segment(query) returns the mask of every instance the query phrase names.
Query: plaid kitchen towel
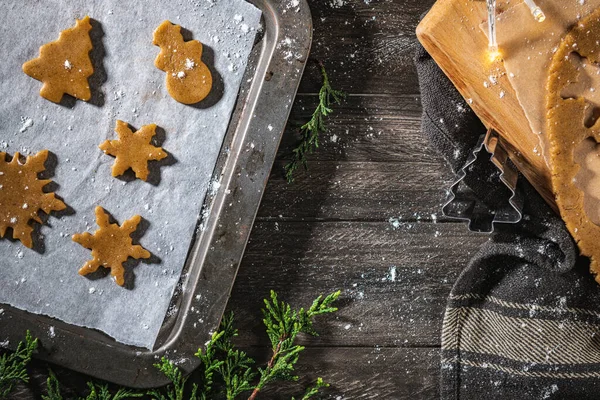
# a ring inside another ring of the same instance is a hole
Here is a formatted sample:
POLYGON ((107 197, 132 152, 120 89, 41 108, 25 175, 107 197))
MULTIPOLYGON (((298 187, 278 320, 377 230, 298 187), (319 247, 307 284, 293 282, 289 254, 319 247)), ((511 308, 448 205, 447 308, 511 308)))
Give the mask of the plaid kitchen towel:
MULTIPOLYGON (((449 297, 442 328, 441 373, 441 395, 443 399, 600 399, 600 287, 589 273, 587 259, 579 257, 576 247, 563 222, 544 202, 531 186, 521 177, 519 184, 526 200, 523 221, 516 225, 497 225, 496 230, 460 275, 449 297)), ((420 81, 423 107, 423 131, 456 172, 462 165, 484 128, 453 86, 420 45, 415 58, 420 81)), ((473 191, 486 198, 486 177, 483 173, 467 182, 473 191)))

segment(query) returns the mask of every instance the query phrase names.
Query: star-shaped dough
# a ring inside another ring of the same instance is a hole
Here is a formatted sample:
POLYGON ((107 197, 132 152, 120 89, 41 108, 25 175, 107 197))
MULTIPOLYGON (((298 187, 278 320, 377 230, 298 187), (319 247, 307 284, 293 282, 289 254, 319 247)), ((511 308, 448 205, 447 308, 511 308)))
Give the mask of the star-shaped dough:
POLYGON ((156 132, 157 124, 151 124, 143 126, 134 133, 124 121, 117 120, 115 130, 120 139, 116 140, 108 140, 102 143, 99 147, 104 153, 117 157, 112 168, 112 177, 121 176, 125 171, 131 168, 135 173, 136 177, 145 181, 149 175, 148 162, 152 160, 160 160, 167 157, 167 153, 160 147, 156 147, 149 143, 156 132))
POLYGON ((8 228, 12 228, 13 238, 19 239, 24 246, 32 249, 33 245, 31 234, 34 229, 29 225, 30 221, 42 222, 38 215, 39 210, 46 213, 63 210, 67 207, 63 202, 55 197, 54 193, 44 193, 43 188, 52 181, 39 179, 37 174, 45 170, 44 164, 48 156, 48 150, 43 150, 32 156, 28 156, 24 165, 20 160, 20 155, 17 151, 12 158, 11 162, 6 161, 7 152, 0 152, 0 237, 4 237, 8 228))
POLYGON ((97 231, 92 234, 88 232, 73 235, 72 239, 84 247, 88 249, 92 250, 93 259, 88 261, 79 271, 79 275, 86 275, 95 272, 100 266, 111 269, 111 274, 118 285, 124 286, 124 270, 123 263, 130 257, 137 259, 143 258, 145 259, 150 258, 151 253, 139 245, 133 245, 130 234, 134 232, 141 220, 141 216, 137 215, 125 221, 121 226, 109 223, 109 216, 102 207, 97 206, 95 210, 96 222, 99 227, 97 231))

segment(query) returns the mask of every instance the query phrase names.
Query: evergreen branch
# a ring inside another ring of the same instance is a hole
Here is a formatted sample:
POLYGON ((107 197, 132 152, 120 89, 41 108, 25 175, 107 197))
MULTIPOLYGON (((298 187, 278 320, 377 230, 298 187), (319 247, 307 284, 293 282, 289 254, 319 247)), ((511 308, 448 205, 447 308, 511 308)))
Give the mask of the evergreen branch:
POLYGON ((49 370, 49 375, 46 382, 47 386, 47 395, 42 395, 42 400, 63 400, 60 389, 60 384, 52 370, 49 370))
MULTIPOLYGON (((236 349, 232 342, 232 338, 238 335, 238 331, 233 326, 233 312, 224 316, 221 322, 220 331, 213 336, 207 345, 204 355, 200 349, 196 355, 202 360, 204 368, 205 380, 205 389, 209 380, 212 385, 212 374, 216 370, 225 388, 225 395, 228 400, 234 399, 242 393, 253 389, 252 381, 256 375, 251 369, 255 361, 244 352, 236 349), (215 353, 220 359, 215 358, 215 353), (207 378, 207 372, 211 374, 207 378)), ((206 396, 208 396, 211 388, 209 386, 206 396)))
POLYGON ((327 73, 322 62, 318 62, 321 72, 323 80, 322 86, 319 92, 319 103, 312 115, 310 120, 300 127, 300 132, 301 138, 297 147, 293 149, 293 158, 285 167, 285 173, 288 183, 294 182, 294 173, 302 166, 307 170, 307 160, 306 156, 319 147, 319 135, 327 130, 325 122, 326 117, 333 112, 332 105, 334 103, 339 104, 346 95, 343 91, 336 90, 331 87, 327 73))
POLYGON ((117 391, 114 395, 109 390, 107 385, 96 385, 91 382, 87 383, 90 393, 83 400, 121 400, 133 398, 142 397, 144 393, 137 393, 133 391, 126 389, 122 388, 117 391))
POLYGON ((10 394, 18 382, 22 382, 27 383, 29 379, 26 368, 27 365, 31 359, 33 352, 37 349, 38 343, 38 339, 33 339, 29 331, 27 331, 25 341, 20 341, 15 352, 3 354, 0 358, 0 398, 5 398, 10 394))
POLYGON ((262 311, 264 317, 263 321, 272 345, 272 356, 265 369, 259 368, 260 380, 248 400, 254 400, 260 391, 267 385, 276 380, 295 380, 299 378, 294 373, 294 366, 298 361, 300 353, 304 350, 303 346, 293 344, 299 332, 317 335, 313 327, 313 321, 316 316, 337 311, 336 307, 332 307, 332 303, 337 300, 341 292, 337 291, 325 297, 319 296, 306 311, 302 308, 297 312, 292 310, 289 304, 279 301, 276 292, 272 291, 270 300, 264 299, 265 307, 262 311))
MULTIPOLYGON (((275 292, 271 291, 270 299, 265 299, 263 313, 266 330, 272 344, 272 356, 265 368, 258 368, 258 373, 253 370, 254 360, 243 351, 237 349, 231 340, 239 334, 233 326, 233 313, 226 315, 222 320, 219 331, 212 335, 203 352, 200 348, 196 354, 201 361, 202 377, 200 384, 194 383, 187 385, 188 379, 176 365, 164 357, 154 366, 171 381, 171 385, 166 389, 148 391, 146 395, 155 400, 206 400, 220 398, 232 400, 244 393, 252 390, 249 399, 253 400, 266 385, 277 380, 299 380, 294 373, 294 368, 304 347, 293 343, 300 332, 317 335, 312 325, 316 316, 337 311, 332 305, 339 297, 340 290, 325 297, 319 296, 308 309, 293 310, 289 304, 279 301, 275 292), (191 393, 186 398, 186 391, 191 393), (258 383, 254 383, 258 375, 258 383)), ((25 367, 37 345, 28 332, 25 343, 20 342, 16 352, 0 358, 0 378, 12 382, 16 379, 26 382, 28 379, 25 367), (1 371, 11 372, 4 376, 1 371)), ((144 396, 144 394, 121 388, 113 395, 106 385, 97 385, 88 381, 89 395, 79 400, 121 400, 144 396)), ((47 382, 47 394, 42 396, 42 400, 63 400, 59 382, 53 372, 49 371, 47 382)), ((317 394, 321 388, 329 386, 319 377, 316 384, 306 390, 302 400, 308 400, 317 394)))
POLYGON ((245 352, 237 350, 230 349, 227 354, 225 362, 220 367, 219 372, 223 379, 226 389, 226 396, 227 400, 232 400, 242 393, 253 389, 254 387, 251 382, 253 381, 256 375, 252 370, 252 366, 255 362, 245 352))
MULTIPOLYGON (((80 400, 121 400, 141 397, 144 393, 137 393, 127 389, 121 388, 113 395, 109 390, 107 385, 97 385, 91 382, 87 382, 87 385, 91 392, 84 398, 80 398, 80 400)), ((51 369, 47 380, 47 395, 43 395, 41 396, 43 400, 64 400, 60 390, 60 383, 51 369)))
MULTIPOLYGON (((184 377, 180 369, 172 362, 163 356, 160 362, 153 365, 166 376, 171 382, 171 383, 166 396, 159 390, 155 389, 148 392, 147 395, 156 400, 184 400, 185 385, 189 377, 184 377)), ((192 392, 188 400, 198 400, 197 393, 198 388, 197 384, 192 384, 192 392)))
MULTIPOLYGON (((307 388, 307 389, 301 400, 308 400, 314 396, 318 394, 321 388, 325 388, 330 386, 328 383, 324 382, 322 378, 318 377, 316 382, 314 386, 307 388)), ((293 396, 291 400, 296 400, 293 396)))
POLYGON ((209 399, 213 384, 213 378, 214 372, 218 370, 224 362, 217 359, 217 350, 223 346, 222 341, 223 338, 230 334, 226 329, 212 334, 209 342, 207 344, 204 354, 200 348, 196 354, 196 356, 202 361, 203 376, 200 395, 199 399, 204 400, 209 399))

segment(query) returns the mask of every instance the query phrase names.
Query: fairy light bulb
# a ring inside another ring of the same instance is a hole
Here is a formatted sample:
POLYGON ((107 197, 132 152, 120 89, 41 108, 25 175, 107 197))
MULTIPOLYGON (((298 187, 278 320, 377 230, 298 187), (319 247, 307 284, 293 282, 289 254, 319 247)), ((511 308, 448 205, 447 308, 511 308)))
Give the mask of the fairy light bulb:
POLYGON ((496 0, 486 0, 488 15, 488 39, 489 37, 488 52, 489 59, 492 63, 500 58, 500 53, 497 41, 496 26, 496 0))
POLYGON ((537 22, 541 22, 545 21, 546 17, 544 13, 541 9, 534 1, 535 0, 524 0, 525 4, 529 7, 530 10, 532 15, 537 22))

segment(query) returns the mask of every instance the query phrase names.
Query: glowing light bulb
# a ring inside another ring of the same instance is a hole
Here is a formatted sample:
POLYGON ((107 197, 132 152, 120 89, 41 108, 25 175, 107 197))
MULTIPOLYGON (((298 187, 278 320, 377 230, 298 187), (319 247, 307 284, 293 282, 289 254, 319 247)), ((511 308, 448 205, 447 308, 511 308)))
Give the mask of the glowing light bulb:
POLYGON ((490 46, 488 50, 488 57, 490 62, 494 62, 500 60, 502 57, 502 55, 497 45, 495 46, 490 46))
POLYGON ((496 61, 499 57, 499 53, 497 41, 496 26, 496 0, 487 0, 488 22, 488 37, 489 41, 488 48, 488 54, 491 62, 496 61))

